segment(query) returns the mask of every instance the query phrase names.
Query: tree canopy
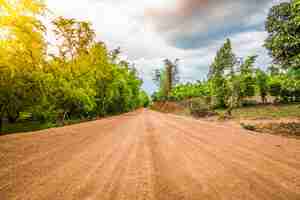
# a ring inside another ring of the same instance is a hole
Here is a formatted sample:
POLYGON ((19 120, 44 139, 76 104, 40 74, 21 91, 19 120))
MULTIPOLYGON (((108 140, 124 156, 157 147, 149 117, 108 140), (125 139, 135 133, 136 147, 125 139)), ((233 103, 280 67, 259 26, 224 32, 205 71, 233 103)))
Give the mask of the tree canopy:
POLYGON ((300 20, 299 15, 300 11, 299 0, 293 0, 290 2, 285 2, 278 5, 273 6, 270 11, 266 23, 266 29, 269 34, 267 40, 266 38, 265 46, 269 51, 270 54, 273 58, 275 63, 280 65, 285 68, 300 68, 300 33, 300 20))
POLYGON ((8 118, 12 123, 19 118, 21 112, 31 113, 33 118, 40 120, 63 121, 67 118, 83 118, 108 115, 131 111, 141 106, 148 105, 149 101, 146 94, 141 88, 142 82, 133 66, 129 65, 127 61, 118 59, 119 53, 120 49, 109 51, 104 43, 96 40, 96 36, 91 23, 62 17, 55 18, 52 22, 56 41, 49 52, 50 46, 45 39, 46 28, 41 19, 46 17, 47 7, 41 0, 21 0, 17 1, 7 0, 0 0, 0 98, 0 118, 8 118), (57 53, 53 52, 55 48, 57 53))

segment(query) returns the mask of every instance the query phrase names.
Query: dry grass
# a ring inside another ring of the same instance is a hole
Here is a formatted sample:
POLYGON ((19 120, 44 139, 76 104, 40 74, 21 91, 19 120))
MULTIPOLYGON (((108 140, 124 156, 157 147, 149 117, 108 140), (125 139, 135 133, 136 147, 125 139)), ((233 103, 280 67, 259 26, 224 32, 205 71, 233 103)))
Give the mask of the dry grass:
MULTIPOLYGON (((255 119, 259 120, 267 119, 271 119, 292 118, 300 118, 300 104, 290 104, 288 105, 260 105, 240 108, 233 110, 233 117, 237 119, 255 119)), ((222 114, 226 111, 222 110, 218 110, 218 112, 222 114)))

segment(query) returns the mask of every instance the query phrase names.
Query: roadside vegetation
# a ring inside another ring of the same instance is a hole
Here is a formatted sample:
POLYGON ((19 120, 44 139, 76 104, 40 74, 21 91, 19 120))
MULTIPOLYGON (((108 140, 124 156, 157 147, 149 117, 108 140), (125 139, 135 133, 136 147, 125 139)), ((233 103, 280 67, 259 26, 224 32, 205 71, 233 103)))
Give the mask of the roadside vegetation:
POLYGON ((201 117, 210 116, 214 113, 223 119, 232 118, 265 118, 300 117, 300 13, 300 2, 297 0, 292 0, 272 7, 266 20, 265 25, 268 36, 264 45, 273 59, 273 63, 269 66, 257 66, 256 62, 258 55, 253 55, 243 58, 237 56, 232 48, 230 39, 227 39, 224 44, 217 53, 212 63, 209 67, 209 72, 205 80, 191 83, 180 84, 178 80, 180 75, 177 69, 177 62, 172 62, 166 59, 164 70, 156 71, 153 79, 159 84, 159 90, 152 95, 153 101, 168 104, 168 102, 176 102, 181 104, 186 104, 191 114, 197 117, 201 117))
POLYGON ((149 104, 149 99, 146 93, 141 90, 142 82, 139 78, 134 66, 125 60, 120 59, 120 48, 110 51, 102 41, 97 40, 96 34, 89 22, 75 20, 62 17, 49 17, 50 13, 44 1, 38 0, 21 0, 17 1, 5 0, 0 0, 0 133, 15 128, 17 132, 19 127, 27 127, 23 124, 29 124, 29 131, 34 123, 42 128, 58 124, 63 125, 65 121, 84 120, 127 112, 149 104), (46 36, 50 31, 55 36, 56 42, 52 43, 46 40, 46 36), (51 30, 47 30, 44 21, 51 21, 51 30), (21 113, 25 113, 27 119, 21 119, 21 113))
MULTIPOLYGON (((284 118, 299 118, 300 120, 300 103, 297 103, 293 104, 271 104, 251 106, 241 107, 237 108, 232 111, 232 117, 235 119, 245 119, 262 120, 275 119, 273 120, 284 118)), ((224 115, 227 111, 224 109, 218 109, 220 110, 216 110, 218 114, 219 113, 224 115)))

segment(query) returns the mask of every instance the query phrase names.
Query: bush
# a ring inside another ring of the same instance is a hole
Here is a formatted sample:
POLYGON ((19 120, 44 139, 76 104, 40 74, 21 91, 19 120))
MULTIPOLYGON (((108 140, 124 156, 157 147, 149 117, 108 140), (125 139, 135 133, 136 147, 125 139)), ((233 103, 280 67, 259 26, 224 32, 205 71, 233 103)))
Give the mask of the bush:
POLYGON ((281 91, 282 87, 280 82, 276 81, 271 81, 269 84, 269 91, 270 95, 276 98, 277 98, 281 95, 281 91))
POLYGON ((300 102, 300 87, 298 90, 298 88, 293 92, 293 96, 295 97, 295 102, 300 102))
POLYGON ((215 115, 215 113, 211 111, 211 110, 209 106, 204 100, 200 99, 195 99, 197 100, 190 100, 189 104, 189 108, 190 112, 194 117, 198 117, 198 118, 202 117, 206 117, 210 116, 215 115))
POLYGON ((241 104, 243 108, 244 107, 249 107, 258 105, 258 102, 254 100, 242 100, 241 104))

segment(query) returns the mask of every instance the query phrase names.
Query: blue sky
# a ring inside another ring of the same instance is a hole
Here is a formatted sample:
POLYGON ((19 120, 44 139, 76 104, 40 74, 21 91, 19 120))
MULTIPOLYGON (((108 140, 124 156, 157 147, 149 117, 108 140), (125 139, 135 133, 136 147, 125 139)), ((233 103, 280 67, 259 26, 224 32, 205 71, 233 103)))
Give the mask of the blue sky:
POLYGON ((174 59, 178 58, 181 60, 179 68, 182 82, 200 80, 205 78, 210 64, 216 53, 227 37, 231 39, 236 56, 243 57, 258 54, 259 56, 256 65, 262 68, 266 68, 270 64, 271 60, 268 56, 266 51, 262 46, 267 35, 264 29, 264 22, 271 6, 282 1, 279 0, 160 0, 48 0, 48 4, 51 11, 57 16, 61 15, 67 17, 75 18, 92 22, 93 26, 97 33, 97 39, 105 42, 110 49, 116 48, 120 46, 122 50, 122 57, 134 63, 139 72, 140 77, 145 81, 143 87, 148 93, 152 93, 156 88, 152 80, 152 72, 155 69, 164 67, 162 62, 165 58, 174 59))

